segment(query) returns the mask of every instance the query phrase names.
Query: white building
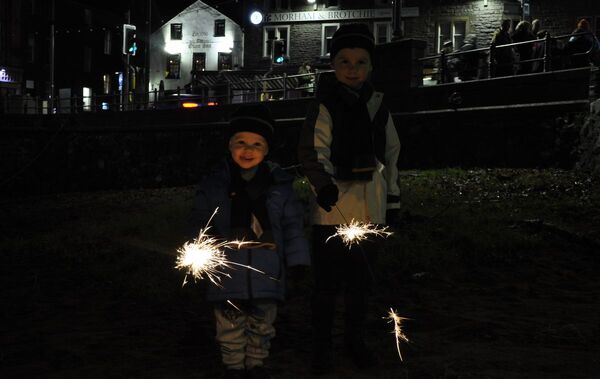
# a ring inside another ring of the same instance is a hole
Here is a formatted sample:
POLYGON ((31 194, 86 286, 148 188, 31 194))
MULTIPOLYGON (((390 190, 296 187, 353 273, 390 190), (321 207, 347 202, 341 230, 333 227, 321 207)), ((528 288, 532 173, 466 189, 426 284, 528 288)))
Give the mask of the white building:
POLYGON ((219 71, 243 66, 243 35, 241 27, 231 19, 215 9, 201 1, 197 1, 184 10, 151 35, 150 72, 149 92, 159 88, 162 79, 165 90, 174 90, 178 88, 183 88, 192 81, 193 75, 203 71, 219 71))

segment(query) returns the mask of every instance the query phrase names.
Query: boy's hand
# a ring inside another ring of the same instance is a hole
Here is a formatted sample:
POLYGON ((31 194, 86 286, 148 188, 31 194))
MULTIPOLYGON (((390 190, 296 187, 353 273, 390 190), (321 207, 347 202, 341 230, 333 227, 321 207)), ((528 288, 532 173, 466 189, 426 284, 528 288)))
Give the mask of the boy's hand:
POLYGON ((330 212, 332 207, 336 204, 338 200, 339 190, 335 184, 328 184, 322 188, 317 193, 317 204, 327 212, 330 212))

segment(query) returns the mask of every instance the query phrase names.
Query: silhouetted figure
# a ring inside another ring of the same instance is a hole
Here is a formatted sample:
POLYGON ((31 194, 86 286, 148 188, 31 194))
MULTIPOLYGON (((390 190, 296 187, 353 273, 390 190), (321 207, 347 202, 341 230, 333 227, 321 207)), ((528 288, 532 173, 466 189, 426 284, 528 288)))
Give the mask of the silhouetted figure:
MULTIPOLYGON (((514 74, 513 67, 514 59, 512 47, 503 47, 499 48, 496 48, 492 57, 494 69, 492 72, 492 76, 496 77, 512 75, 514 74)), ((507 19, 502 21, 501 27, 495 31, 490 44, 495 47, 498 46, 513 43, 509 33, 511 21, 507 19)))
MULTIPOLYGON (((457 67, 458 77, 463 81, 472 80, 477 79, 478 75, 479 61, 480 56, 478 52, 470 52, 459 55, 457 59, 457 67)), ((473 34, 468 34, 463 43, 458 50, 460 52, 467 52, 471 50, 475 50, 477 47, 477 37, 473 34)))
MULTIPOLYGON (((541 59, 543 59, 545 55, 546 49, 545 42, 541 41, 534 44, 533 45, 532 59, 540 59, 536 61, 532 62, 531 67, 532 65, 531 72, 543 72, 544 67, 544 63, 541 59)), ((545 40, 548 33, 546 30, 541 30, 541 22, 538 18, 532 21, 532 34, 539 40, 545 40)))
MULTIPOLYGON (((534 45, 532 42, 515 46, 515 51, 519 54, 520 62, 517 72, 517 74, 524 74, 532 72, 532 62, 524 62, 532 59, 534 45)), ((512 36, 512 42, 521 42, 532 41, 537 39, 531 31, 531 24, 525 20, 518 23, 512 36)))
POLYGON ((571 37, 564 48, 565 55, 569 56, 569 67, 585 67, 590 65, 590 59, 593 48, 595 48, 594 44, 597 43, 596 39, 590 29, 590 24, 587 19, 582 18, 577 24, 577 28, 573 32, 571 37), (590 54, 584 54, 588 52, 590 52, 590 54))
POLYGON ((309 62, 305 62, 299 67, 298 74, 303 75, 303 76, 298 77, 298 86, 301 88, 303 96, 312 96, 314 91, 314 75, 309 75, 312 74, 311 67, 309 62))
POLYGON ((456 58, 453 56, 447 56, 448 54, 452 53, 454 49, 452 40, 448 40, 443 43, 440 53, 443 53, 445 56, 442 61, 441 57, 436 61, 436 65, 441 76, 439 78, 440 82, 446 83, 450 83, 454 82, 455 72, 456 58))

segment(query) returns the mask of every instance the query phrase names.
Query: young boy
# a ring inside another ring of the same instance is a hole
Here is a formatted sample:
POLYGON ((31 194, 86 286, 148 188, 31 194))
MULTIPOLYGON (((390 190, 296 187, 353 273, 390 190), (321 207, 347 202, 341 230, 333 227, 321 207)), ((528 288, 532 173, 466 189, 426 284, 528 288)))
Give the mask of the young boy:
POLYGON ((195 231, 200 231, 218 206, 218 212, 212 220, 210 233, 226 240, 242 240, 260 242, 258 247, 243 247, 238 250, 226 250, 227 260, 262 270, 264 274, 242 267, 222 268, 222 280, 219 286, 209 283, 206 300, 214 303, 214 313, 216 320, 216 338, 220 346, 222 359, 225 369, 225 378, 269 378, 263 360, 268 357, 271 338, 275 336, 274 322, 277 310, 277 301, 283 301, 286 278, 286 267, 310 265, 308 246, 303 234, 303 212, 291 186, 293 178, 276 165, 264 160, 272 140, 274 123, 268 109, 262 105, 247 105, 238 109, 231 118, 229 128, 229 147, 230 157, 200 183, 191 222, 195 231))
POLYGON ((336 80, 331 89, 318 99, 307 115, 299 140, 299 158, 305 174, 316 194, 316 202, 311 207, 313 230, 313 266, 315 274, 315 289, 312 302, 312 317, 315 341, 313 367, 314 373, 325 373, 333 370, 331 334, 337 293, 343 289, 345 293, 345 325, 344 342, 346 350, 360 369, 377 364, 376 356, 366 346, 363 336, 363 327, 367 310, 368 293, 372 279, 370 269, 374 256, 380 245, 380 241, 364 242, 350 250, 338 239, 325 240, 335 233, 335 226, 353 220, 382 224, 392 222, 399 212, 399 195, 397 163, 400 149, 400 142, 390 114, 382 105, 382 93, 374 92, 368 81, 372 68, 373 37, 367 26, 362 24, 341 25, 333 36, 330 54, 336 80))

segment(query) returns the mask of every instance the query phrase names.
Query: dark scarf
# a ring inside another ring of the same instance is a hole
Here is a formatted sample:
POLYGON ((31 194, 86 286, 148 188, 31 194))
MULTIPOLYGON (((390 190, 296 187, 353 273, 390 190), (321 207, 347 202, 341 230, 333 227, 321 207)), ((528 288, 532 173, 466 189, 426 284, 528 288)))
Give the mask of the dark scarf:
POLYGON ((229 190, 229 194, 231 201, 231 210, 230 219, 233 238, 266 242, 272 242, 271 224, 266 206, 266 200, 269 187, 272 185, 273 181, 271 173, 267 164, 263 162, 259 165, 253 178, 247 181, 242 178, 240 168, 233 162, 229 162, 231 179, 229 190), (252 221, 253 214, 259 222, 263 232, 259 239, 251 227, 252 221))
POLYGON ((344 180, 371 180, 373 172, 376 168, 376 156, 380 162, 385 163, 384 157, 385 143, 385 126, 371 120, 367 107, 367 103, 373 93, 372 88, 366 83, 358 92, 340 83, 333 95, 323 102, 332 113, 333 123, 331 151, 331 161, 336 167, 336 178, 344 180))

